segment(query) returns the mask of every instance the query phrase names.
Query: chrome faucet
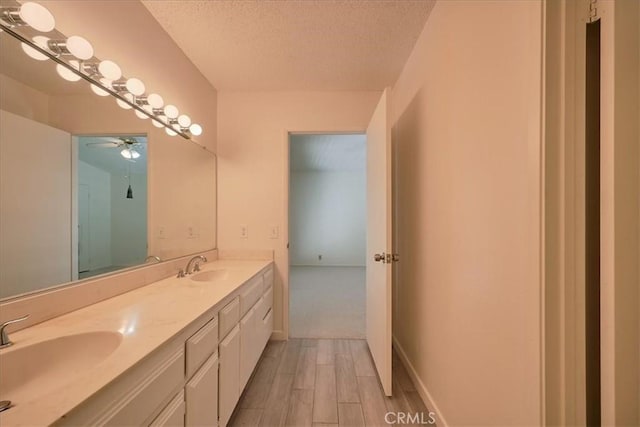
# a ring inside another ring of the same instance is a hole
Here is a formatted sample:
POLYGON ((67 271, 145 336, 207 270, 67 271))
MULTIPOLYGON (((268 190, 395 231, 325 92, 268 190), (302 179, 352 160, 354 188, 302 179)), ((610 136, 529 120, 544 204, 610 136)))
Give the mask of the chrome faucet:
POLYGON ((159 263, 163 261, 162 260, 161 258, 157 256, 150 255, 145 259, 145 263, 149 262, 147 261, 152 261, 154 260, 159 263))
POLYGON ((5 330, 8 325, 23 321, 27 319, 30 316, 28 315, 17 319, 10 320, 5 322, 0 325, 0 349, 8 347, 14 344, 9 338, 5 330))
POLYGON ((200 271, 200 267, 199 265, 200 261, 205 262, 207 262, 207 258, 205 256, 201 255, 197 255, 190 259, 185 268, 185 274, 191 274, 194 272, 200 271))

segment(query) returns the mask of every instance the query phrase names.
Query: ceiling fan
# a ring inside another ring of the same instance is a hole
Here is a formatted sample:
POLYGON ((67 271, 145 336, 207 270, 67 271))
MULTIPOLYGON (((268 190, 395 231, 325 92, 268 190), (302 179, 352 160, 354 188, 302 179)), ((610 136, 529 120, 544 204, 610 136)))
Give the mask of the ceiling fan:
POLYGON ((135 162, 135 159, 140 158, 140 150, 143 149, 143 142, 139 142, 135 137, 99 137, 105 142, 94 142, 86 143, 86 146, 94 148, 117 148, 121 147, 123 148, 120 153, 122 157, 130 161, 135 162))

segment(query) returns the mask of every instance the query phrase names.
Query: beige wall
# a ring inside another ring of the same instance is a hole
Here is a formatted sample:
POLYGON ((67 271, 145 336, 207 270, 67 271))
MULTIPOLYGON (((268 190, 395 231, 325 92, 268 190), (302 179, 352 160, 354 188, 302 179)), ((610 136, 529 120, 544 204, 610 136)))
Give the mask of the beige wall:
POLYGON ((471 1, 438 1, 395 87, 392 96, 397 212, 398 274, 394 297, 394 336, 417 376, 428 404, 438 411, 441 425, 541 425, 541 386, 541 214, 540 187, 541 175, 541 1, 471 1))
POLYGON ((288 271, 286 246, 287 238, 286 222, 288 202, 287 197, 288 161, 287 132, 341 131, 346 132, 361 132, 365 130, 379 97, 380 92, 352 92, 230 93, 220 92, 218 96, 218 158, 219 170, 218 203, 218 246, 227 249, 274 249, 276 266, 274 324, 275 335, 283 338, 283 310, 287 309, 285 302, 287 296, 283 287, 287 282, 288 271), (272 225, 279 227, 280 238, 270 239, 270 229, 272 225), (240 225, 248 225, 248 239, 240 238, 240 225))
POLYGON ((49 99, 48 95, 19 82, 12 78, 0 73, 0 87, 2 91, 0 98, 0 109, 4 110, 41 123, 49 124, 49 99))

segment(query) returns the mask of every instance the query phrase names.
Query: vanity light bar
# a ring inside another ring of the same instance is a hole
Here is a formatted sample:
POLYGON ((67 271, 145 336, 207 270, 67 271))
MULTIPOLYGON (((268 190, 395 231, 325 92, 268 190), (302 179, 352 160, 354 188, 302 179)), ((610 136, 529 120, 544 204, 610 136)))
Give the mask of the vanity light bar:
POLYGON ((146 87, 140 79, 123 77, 120 67, 112 61, 95 59, 93 48, 89 41, 79 36, 72 36, 68 38, 59 32, 54 39, 36 35, 32 40, 15 31, 15 27, 30 27, 39 32, 49 33, 55 29, 55 17, 43 6, 34 2, 26 2, 18 6, 0 7, 0 28, 19 40, 25 53, 32 58, 37 60, 52 59, 56 64, 56 70, 61 77, 69 81, 77 81, 83 79, 89 83, 91 89, 96 95, 103 96, 111 95, 115 97, 119 106, 126 109, 134 109, 136 115, 142 119, 151 118, 154 126, 165 129, 166 133, 172 136, 179 135, 186 139, 202 134, 202 127, 194 122, 186 115, 181 115, 176 107, 170 104, 165 106, 163 98, 157 94, 146 94, 146 87), (71 56, 76 59, 62 60, 71 56))

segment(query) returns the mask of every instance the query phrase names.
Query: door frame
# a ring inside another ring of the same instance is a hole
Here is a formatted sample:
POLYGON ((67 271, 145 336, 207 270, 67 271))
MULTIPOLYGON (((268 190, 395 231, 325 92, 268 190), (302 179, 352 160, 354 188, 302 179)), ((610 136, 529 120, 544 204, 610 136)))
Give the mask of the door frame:
POLYGON ((289 243, 289 230, 290 222, 289 213, 290 191, 290 136, 303 134, 306 135, 327 135, 334 134, 339 135, 362 134, 366 134, 366 129, 357 128, 345 129, 333 129, 329 130, 321 130, 287 129, 283 131, 282 143, 283 156, 285 165, 282 184, 284 192, 283 205, 284 230, 282 230, 282 243, 284 250, 284 261, 285 271, 281 271, 283 293, 282 298, 283 307, 282 310, 282 331, 273 331, 272 338, 278 340, 289 340, 289 310, 290 296, 289 279, 290 261, 289 250, 287 246, 289 243))
POLYGON ((584 140, 585 136, 585 55, 586 25, 589 7, 588 0, 563 0, 556 2, 543 2, 543 96, 542 100, 543 118, 543 182, 544 196, 542 200, 543 233, 542 250, 542 302, 542 348, 543 382, 542 417, 544 425, 586 425, 585 342, 585 166, 584 140))

